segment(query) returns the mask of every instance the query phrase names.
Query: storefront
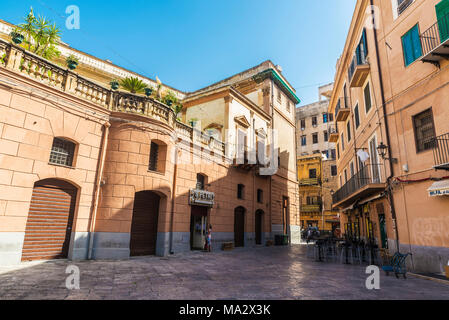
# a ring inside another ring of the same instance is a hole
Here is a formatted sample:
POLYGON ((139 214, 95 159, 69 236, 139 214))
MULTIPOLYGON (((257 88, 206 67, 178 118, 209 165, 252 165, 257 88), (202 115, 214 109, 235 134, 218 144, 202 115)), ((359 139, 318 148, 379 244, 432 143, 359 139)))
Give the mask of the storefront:
POLYGON ((212 208, 214 204, 215 194, 207 191, 194 189, 190 191, 189 203, 191 207, 191 213, 190 244, 191 250, 203 250, 205 246, 208 229, 209 225, 210 217, 210 208, 212 208))

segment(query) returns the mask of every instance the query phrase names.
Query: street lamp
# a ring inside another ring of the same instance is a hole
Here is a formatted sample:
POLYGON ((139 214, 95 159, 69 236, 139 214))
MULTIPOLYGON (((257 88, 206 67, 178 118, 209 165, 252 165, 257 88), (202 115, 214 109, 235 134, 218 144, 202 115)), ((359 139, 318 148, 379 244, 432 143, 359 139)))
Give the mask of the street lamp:
POLYGON ((386 159, 386 155, 388 150, 388 146, 386 145, 382 142, 381 142, 379 146, 377 148, 378 153, 381 158, 385 160, 386 159))
POLYGON ((391 160, 392 162, 396 162, 398 161, 397 158, 391 158, 391 159, 386 156, 389 149, 389 146, 385 145, 382 141, 379 146, 377 148, 378 153, 380 157, 384 160, 391 160))

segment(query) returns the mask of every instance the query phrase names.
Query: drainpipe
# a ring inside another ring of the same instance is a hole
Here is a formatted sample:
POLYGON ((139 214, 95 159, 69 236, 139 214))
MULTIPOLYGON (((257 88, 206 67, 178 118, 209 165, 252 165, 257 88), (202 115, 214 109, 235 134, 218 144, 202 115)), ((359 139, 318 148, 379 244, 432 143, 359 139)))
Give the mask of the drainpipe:
POLYGON ((100 156, 100 160, 97 171, 95 188, 94 201, 89 228, 89 237, 88 256, 88 260, 92 260, 92 255, 94 235, 96 219, 100 194, 100 190, 101 186, 105 160, 106 154, 108 135, 109 137, 109 129, 111 125, 108 121, 104 125, 103 137, 100 148, 101 151, 100 156))
POLYGON ((175 160, 174 166, 173 181, 172 202, 171 208, 170 235, 170 244, 169 251, 170 249, 170 254, 174 254, 173 248, 173 244, 174 236, 173 237, 174 229, 174 222, 175 206, 176 186, 177 179, 178 159, 178 150, 176 145, 175 144, 175 149, 174 162, 175 160))
MULTIPOLYGON (((386 108, 386 102, 384 90, 382 70, 381 69, 379 51, 377 32, 377 30, 374 26, 374 35, 376 54, 377 65, 379 77, 382 104, 382 108, 384 116, 385 128, 387 144, 389 146, 388 151, 388 158, 390 169, 390 175, 387 179, 387 193, 390 200, 390 204, 394 226, 396 238, 396 242, 397 252, 399 252, 399 235, 398 230, 396 213, 395 208, 393 194, 390 187, 390 182, 394 175, 394 170, 392 157, 389 126, 388 124, 386 108)), ((375 17, 373 13, 372 22, 375 27, 375 17)), ((373 1, 374 0, 370 0, 371 6, 374 6, 373 1)))

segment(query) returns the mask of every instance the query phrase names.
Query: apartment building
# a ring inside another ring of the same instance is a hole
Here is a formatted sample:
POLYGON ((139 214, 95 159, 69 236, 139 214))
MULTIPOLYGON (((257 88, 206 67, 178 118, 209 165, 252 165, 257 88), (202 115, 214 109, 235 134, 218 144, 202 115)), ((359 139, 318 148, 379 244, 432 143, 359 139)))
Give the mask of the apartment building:
POLYGON ((293 243, 299 235, 299 215, 295 141, 295 106, 299 101, 293 88, 282 74, 281 68, 269 61, 191 94, 163 85, 161 90, 175 94, 185 107, 180 117, 167 105, 151 97, 111 89, 109 81, 134 75, 155 89, 157 82, 62 44, 58 46, 64 57, 73 54, 81 60, 78 68, 73 71, 40 57, 11 42, 8 36, 13 26, 5 22, 0 22, 0 173, 0 265, 16 264, 22 261, 59 258, 80 259, 125 259, 131 256, 152 255, 165 256, 169 254, 203 248, 207 227, 213 225, 213 249, 220 249, 223 243, 232 242, 236 247, 263 245, 276 234, 288 234, 293 243), (254 158, 260 149, 263 156, 254 158))
POLYGON ((333 196, 334 208, 340 209, 342 225, 345 233, 357 239, 375 239, 379 246, 393 251, 410 252, 414 254, 407 263, 410 269, 423 272, 442 272, 449 259, 449 200, 447 196, 449 184, 447 172, 449 160, 446 135, 449 131, 449 113, 444 102, 449 93, 448 84, 448 52, 449 0, 359 0, 356 6, 342 56, 338 59, 334 88, 328 111, 334 113, 337 124, 336 132, 331 137, 337 144, 338 189, 333 196))
POLYGON ((335 143, 329 141, 330 134, 335 130, 335 126, 333 114, 328 113, 329 100, 331 96, 333 88, 333 83, 318 88, 319 100, 314 103, 299 107, 296 110, 298 178, 299 180, 299 201, 301 205, 301 226, 303 229, 310 226, 317 227, 321 230, 331 231, 339 227, 339 222, 337 214, 332 208, 331 193, 337 189, 336 180, 337 170, 335 161, 336 155, 335 143))

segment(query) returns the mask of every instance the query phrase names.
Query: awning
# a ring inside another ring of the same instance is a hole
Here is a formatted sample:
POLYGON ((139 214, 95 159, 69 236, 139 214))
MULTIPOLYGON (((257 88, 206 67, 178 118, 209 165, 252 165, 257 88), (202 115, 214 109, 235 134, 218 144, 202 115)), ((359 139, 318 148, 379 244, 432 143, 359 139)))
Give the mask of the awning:
POLYGON ((440 181, 434 182, 428 190, 429 194, 430 197, 441 196, 445 196, 443 195, 449 196, 449 180, 442 180, 444 181, 440 181))

